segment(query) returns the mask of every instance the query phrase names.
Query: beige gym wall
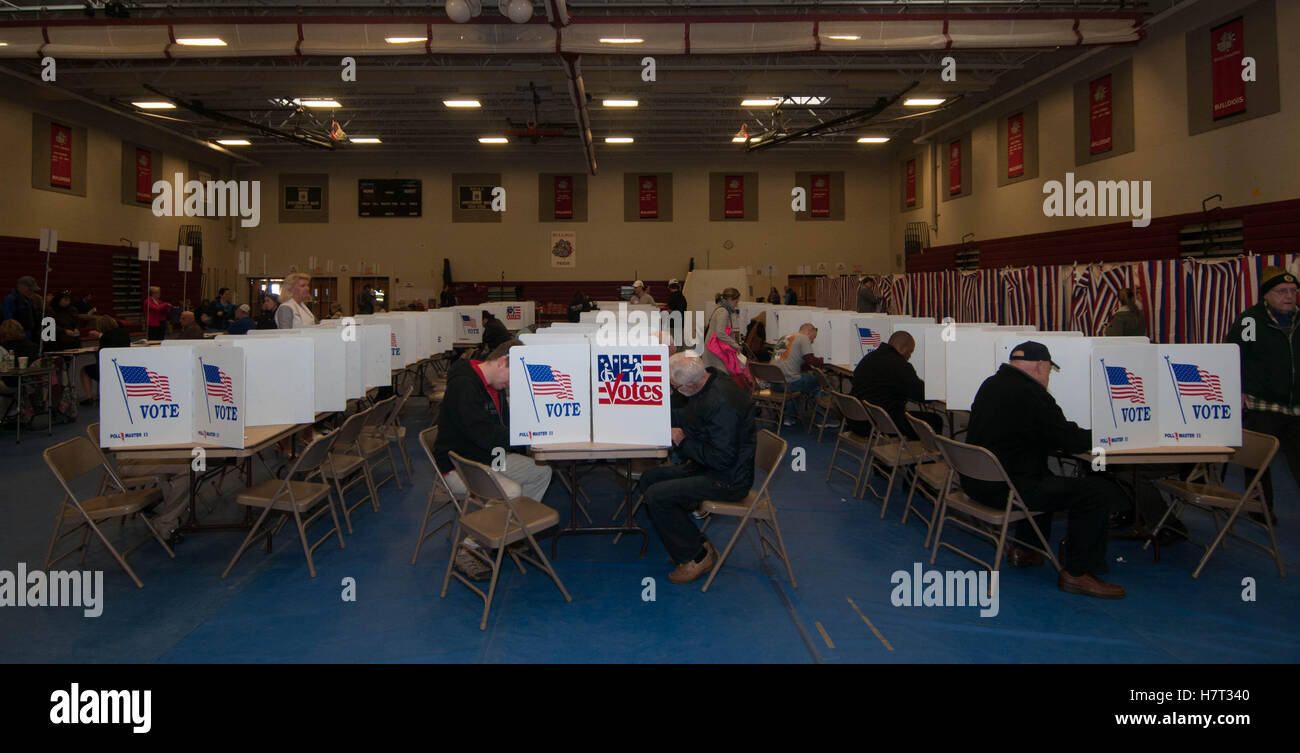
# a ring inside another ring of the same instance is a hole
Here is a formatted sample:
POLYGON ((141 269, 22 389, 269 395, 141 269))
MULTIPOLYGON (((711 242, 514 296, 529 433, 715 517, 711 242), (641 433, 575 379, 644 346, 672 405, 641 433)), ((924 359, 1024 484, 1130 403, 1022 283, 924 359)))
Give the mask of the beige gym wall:
MULTIPOLYGON (((1064 181, 1066 172, 1073 172, 1078 180, 1152 180, 1153 217, 1201 211, 1201 200, 1215 193, 1223 194, 1222 206, 1236 206, 1300 198, 1300 75, 1300 49, 1285 42, 1300 33, 1300 2, 1276 2, 1281 112, 1189 137, 1188 132, 1185 32, 1249 4, 1244 2, 1203 2, 1187 14, 1153 30, 1152 36, 1135 48, 1119 48, 1097 56, 1098 64, 1081 63, 1038 93, 1039 178, 997 187, 997 119, 1007 114, 1016 103, 989 109, 973 120, 954 126, 954 131, 972 129, 974 194, 939 204, 938 233, 931 229, 932 246, 958 243, 964 233, 975 233, 975 241, 1117 222, 1123 218, 1045 217, 1042 211, 1044 181, 1064 181), (1108 67, 1130 55, 1133 62, 1136 149, 1132 152, 1077 168, 1074 163, 1073 83, 1108 67)), ((929 186, 935 176, 927 158, 926 208, 900 214, 900 180, 890 181, 891 248, 901 248, 905 223, 932 220, 929 186)), ((935 134, 941 144, 949 133, 935 134)))

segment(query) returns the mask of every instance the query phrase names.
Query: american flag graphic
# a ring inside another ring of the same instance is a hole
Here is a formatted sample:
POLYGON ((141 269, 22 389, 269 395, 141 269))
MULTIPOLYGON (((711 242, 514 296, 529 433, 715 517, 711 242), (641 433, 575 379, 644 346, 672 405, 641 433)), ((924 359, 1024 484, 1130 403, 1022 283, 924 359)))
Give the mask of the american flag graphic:
POLYGON ((394 348, 398 348, 398 342, 397 337, 395 333, 390 333, 390 347, 394 348))
POLYGON ((158 402, 171 402, 168 377, 139 366, 122 366, 120 370, 125 391, 129 397, 146 397, 158 402))
POLYGON ((1111 399, 1126 399, 1134 403, 1145 403, 1142 379, 1123 367, 1106 366, 1105 368, 1111 399))
POLYGON ((1180 395, 1201 398, 1210 402, 1224 402, 1219 377, 1193 364, 1170 363, 1177 390, 1180 395))
POLYGON ((641 365, 641 371, 643 375, 657 375, 662 373, 661 356, 657 355, 646 354, 642 356, 641 365))
POLYGON ((881 338, 879 333, 868 328, 857 327, 862 347, 876 348, 881 345, 881 338))
POLYGON ((468 327, 478 327, 477 321, 473 317, 469 315, 461 314, 461 319, 463 324, 468 327))
POLYGON ((231 377, 215 365, 204 364, 203 366, 206 392, 208 396, 218 398, 225 403, 233 403, 233 389, 231 377))
POLYGON ((558 399, 574 400, 574 396, 570 376, 554 369, 548 365, 540 364, 526 364, 526 374, 532 388, 533 396, 552 396, 558 399))
POLYGON ((506 318, 509 320, 517 320, 521 319, 522 306, 506 306, 506 318))

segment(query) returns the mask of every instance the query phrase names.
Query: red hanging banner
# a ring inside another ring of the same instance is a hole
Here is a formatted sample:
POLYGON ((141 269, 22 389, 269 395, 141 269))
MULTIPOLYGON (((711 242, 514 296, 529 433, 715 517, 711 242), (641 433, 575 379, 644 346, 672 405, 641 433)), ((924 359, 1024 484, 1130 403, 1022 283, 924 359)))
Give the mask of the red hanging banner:
POLYGON ((1023 113, 1018 113, 1008 118, 1007 148, 1007 178, 1021 177, 1024 171, 1023 146, 1023 113))
POLYGON ((555 176, 553 181, 554 199, 554 219, 573 219, 573 181, 572 176, 555 176))
POLYGON ((152 154, 148 150, 136 148, 136 201, 147 203, 152 202, 152 154))
POLYGON ((744 218, 744 176, 729 175, 724 177, 724 218, 744 218))
POLYGON ((1109 74, 1091 82, 1089 88, 1089 135, 1090 154, 1104 153, 1111 150, 1113 145, 1112 136, 1112 78, 1109 74))
POLYGON ((1242 78, 1242 60, 1244 53, 1244 20, 1238 18, 1212 29, 1210 33, 1211 51, 1213 120, 1246 111, 1245 82, 1242 78))
POLYGON ((830 217, 830 186, 829 175, 825 174, 811 175, 810 217, 830 217))
POLYGON ((71 188, 72 184, 72 128, 52 123, 51 128, 50 157, 50 185, 54 187, 71 188))
POLYGON ((639 216, 643 219, 657 219, 659 215, 658 210, 658 189, 657 176, 653 175, 638 176, 639 196, 639 216))
POLYGON ((957 140, 949 143, 949 196, 962 194, 962 154, 961 141, 957 140))
POLYGON ((906 162, 905 170, 906 174, 905 204, 908 208, 916 206, 916 159, 911 159, 906 162))

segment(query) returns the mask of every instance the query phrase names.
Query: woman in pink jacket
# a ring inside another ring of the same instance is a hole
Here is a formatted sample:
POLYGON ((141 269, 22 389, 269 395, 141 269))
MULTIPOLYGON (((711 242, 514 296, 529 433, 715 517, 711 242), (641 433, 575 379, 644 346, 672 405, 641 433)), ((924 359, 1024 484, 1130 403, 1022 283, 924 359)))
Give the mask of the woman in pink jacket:
POLYGON ((163 340, 165 335, 167 318, 172 305, 161 301, 161 289, 157 286, 149 286, 149 297, 145 302, 145 311, 147 330, 147 340, 163 340))

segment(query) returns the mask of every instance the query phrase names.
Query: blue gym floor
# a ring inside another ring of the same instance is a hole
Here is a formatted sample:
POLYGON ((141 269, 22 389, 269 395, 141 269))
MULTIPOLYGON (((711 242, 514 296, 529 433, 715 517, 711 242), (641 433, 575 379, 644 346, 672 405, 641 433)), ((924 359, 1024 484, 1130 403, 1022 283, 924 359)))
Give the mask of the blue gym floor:
MULTIPOLYGON (((1060 592, 1052 568, 1002 569, 999 615, 981 619, 977 607, 894 607, 890 574, 928 561, 922 524, 900 525, 903 495, 896 491, 883 521, 875 498, 853 499, 847 476, 824 481, 832 443, 789 427, 781 435, 807 451, 807 471, 792 471, 788 457, 772 486, 799 586, 793 589, 778 560, 761 561, 747 534, 708 591, 668 583, 669 562, 652 528, 647 556, 638 559, 640 537, 581 536, 561 539, 555 567, 574 599, 567 604, 545 573, 505 568, 486 631, 478 630, 482 603, 454 580, 445 599, 437 597, 450 547, 442 533, 427 542, 416 566, 408 565, 432 473, 415 437, 425 423, 422 400, 412 399, 406 420, 416 486, 383 486, 380 512, 359 508, 344 550, 333 539, 316 550, 317 579, 310 578, 290 525, 276 538, 273 553, 252 547, 225 581, 218 577, 242 539, 242 533, 192 533, 177 547, 174 561, 152 542, 128 558, 146 587, 138 590, 102 547, 93 545, 83 569, 104 569, 104 612, 87 619, 78 608, 0 607, 0 662, 618 662, 622 663, 705 662, 1188 662, 1295 662, 1300 656, 1300 530, 1294 482, 1280 459, 1274 466, 1281 521, 1279 537, 1291 578, 1280 578, 1268 555, 1239 543, 1215 554, 1198 580, 1190 578, 1201 551, 1187 542, 1163 549, 1159 564, 1135 542, 1111 541, 1109 579, 1129 589, 1123 601, 1104 601, 1060 592), (341 600, 345 576, 356 581, 356 602, 341 600), (1242 601, 1245 577, 1256 580, 1255 602, 1242 601), (643 601, 645 577, 655 578, 655 601, 643 601)), ((16 446, 11 432, 0 433, 0 476, 8 487, 0 507, 0 569, 40 568, 60 495, 40 452, 52 443, 82 433, 97 415, 84 408, 78 423, 29 434, 16 446)), ((585 486, 593 501, 592 515, 608 520, 621 496, 609 474, 594 474, 585 486)), ((112 540, 135 542, 145 529, 136 523, 108 528, 112 540)), ((978 566, 944 550, 934 567, 970 571, 978 566)), ((567 520, 568 496, 556 482, 545 499, 567 520)), ((1204 539, 1212 527, 1205 515, 1190 511, 1184 520, 1204 539)), ((734 528, 721 519, 708 529, 720 551, 734 528)), ((229 501, 218 504, 213 516, 239 517, 229 501)), ((979 554, 992 548, 954 532, 979 554)), ((1056 521, 1054 539, 1064 535, 1064 521, 1056 521)), ((57 567, 76 570, 75 557, 57 567)))

